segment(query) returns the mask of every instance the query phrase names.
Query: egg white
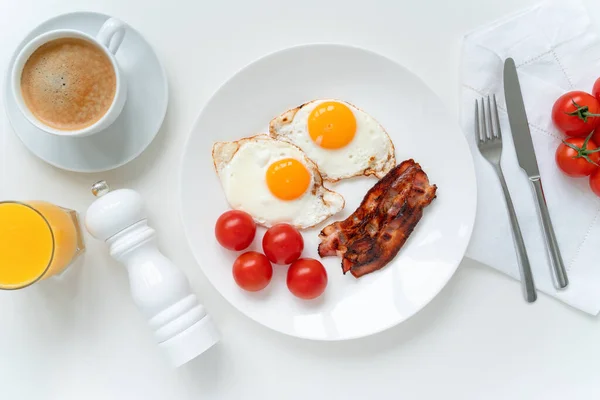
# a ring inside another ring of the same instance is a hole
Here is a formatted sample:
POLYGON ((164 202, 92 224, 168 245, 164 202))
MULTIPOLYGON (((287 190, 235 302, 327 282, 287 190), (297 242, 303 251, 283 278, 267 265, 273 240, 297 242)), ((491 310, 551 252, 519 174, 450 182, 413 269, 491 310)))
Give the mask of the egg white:
POLYGON ((394 146, 386 131, 373 117, 349 103, 333 99, 320 99, 306 103, 299 107, 287 111, 272 120, 270 124, 270 133, 273 138, 287 141, 299 147, 310 159, 316 163, 323 179, 330 181, 335 181, 361 175, 374 175, 381 178, 396 165, 394 146), (327 101, 333 101, 342 103, 349 107, 356 119, 357 130, 352 141, 344 147, 337 149, 326 149, 319 146, 312 140, 308 132, 308 121, 310 113, 320 104, 327 101))
POLYGON ((311 227, 318 224, 344 208, 344 200, 341 195, 323 187, 322 179, 316 166, 299 148, 287 142, 275 140, 266 135, 257 135, 236 141, 215 143, 213 147, 213 161, 228 202, 233 209, 241 210, 250 214, 259 225, 269 227, 277 223, 288 223, 300 229, 311 227), (271 164, 284 158, 293 158, 303 163, 310 173, 311 182, 306 192, 299 198, 286 201, 275 197, 270 191, 266 182, 266 172, 271 164))

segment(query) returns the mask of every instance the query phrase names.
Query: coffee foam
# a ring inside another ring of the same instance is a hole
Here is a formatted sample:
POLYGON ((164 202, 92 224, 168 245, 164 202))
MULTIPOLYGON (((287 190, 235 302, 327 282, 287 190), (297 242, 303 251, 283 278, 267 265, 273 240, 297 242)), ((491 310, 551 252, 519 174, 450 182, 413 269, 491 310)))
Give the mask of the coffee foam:
POLYGON ((77 38, 64 38, 51 41, 38 48, 28 59, 21 74, 21 90, 25 103, 34 116, 46 125, 61 130, 78 130, 92 125, 104 116, 112 104, 116 90, 116 75, 111 61, 104 52, 93 43, 77 38))

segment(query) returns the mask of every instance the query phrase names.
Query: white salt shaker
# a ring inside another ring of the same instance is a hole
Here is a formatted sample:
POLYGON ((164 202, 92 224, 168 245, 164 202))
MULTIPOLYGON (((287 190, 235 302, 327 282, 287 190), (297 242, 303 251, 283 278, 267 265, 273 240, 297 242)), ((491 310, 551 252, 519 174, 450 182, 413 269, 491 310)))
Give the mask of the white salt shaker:
POLYGON ((210 317, 193 292, 185 275, 157 249, 154 229, 148 226, 142 198, 136 191, 129 189, 111 191, 105 181, 99 181, 92 186, 92 193, 99 198, 88 208, 85 219, 86 228, 92 236, 107 243, 110 249, 111 256, 125 265, 129 275, 131 293, 135 303, 146 318, 155 335, 157 342, 175 367, 182 365, 199 355, 219 341, 219 335, 210 317))

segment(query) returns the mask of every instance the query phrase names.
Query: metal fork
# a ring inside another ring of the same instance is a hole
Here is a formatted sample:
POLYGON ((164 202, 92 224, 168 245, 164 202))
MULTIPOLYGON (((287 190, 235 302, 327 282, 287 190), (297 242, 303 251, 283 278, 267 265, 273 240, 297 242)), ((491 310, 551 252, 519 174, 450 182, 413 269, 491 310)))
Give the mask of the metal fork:
POLYGON ((477 145, 481 154, 494 168, 502 187, 508 212, 517 259, 520 271, 522 287, 525 299, 530 303, 536 301, 537 295, 530 264, 525 245, 510 194, 501 168, 502 140, 502 136, 495 94, 493 97, 493 106, 489 95, 487 98, 487 107, 486 104, 486 99, 482 98, 480 102, 475 100, 475 132, 477 145))

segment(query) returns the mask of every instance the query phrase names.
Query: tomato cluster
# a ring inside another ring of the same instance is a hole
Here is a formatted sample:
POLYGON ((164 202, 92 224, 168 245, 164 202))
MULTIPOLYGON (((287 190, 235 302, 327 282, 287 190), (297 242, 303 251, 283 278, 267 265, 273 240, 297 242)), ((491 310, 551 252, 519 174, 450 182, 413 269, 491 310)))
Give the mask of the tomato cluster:
POLYGON ((553 107, 552 114, 553 121, 557 128, 563 132, 567 137, 557 148, 555 157, 557 165, 562 172, 571 177, 589 177, 589 183, 592 190, 596 195, 600 196, 600 142, 600 77, 595 83, 591 94, 581 91, 571 91, 558 98, 553 107))
MULTIPOLYGON (((238 286, 247 291, 259 291, 267 287, 273 277, 273 270, 272 263, 285 265, 290 264, 287 275, 287 286, 291 293, 302 299, 313 299, 320 296, 324 291, 327 285, 327 273, 322 263, 317 260, 300 257, 304 247, 304 242, 301 234, 294 226, 281 223, 273 226, 267 230, 262 240, 262 246, 264 254, 254 251, 248 251, 238 256, 233 265, 233 277, 238 286)), ((238 251, 245 250, 253 242, 256 232, 256 225, 251 216, 243 211, 232 210, 224 213, 218 219, 215 226, 215 236, 220 245, 229 250, 238 251)))

